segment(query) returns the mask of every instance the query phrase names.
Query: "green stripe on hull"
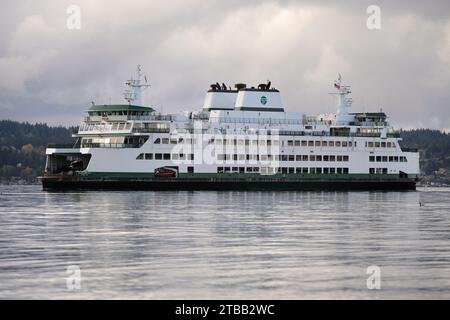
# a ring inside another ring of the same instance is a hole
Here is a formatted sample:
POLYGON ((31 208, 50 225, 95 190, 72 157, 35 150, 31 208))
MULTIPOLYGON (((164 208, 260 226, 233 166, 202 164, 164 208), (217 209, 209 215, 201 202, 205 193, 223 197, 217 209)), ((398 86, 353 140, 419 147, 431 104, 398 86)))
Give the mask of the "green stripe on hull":
MULTIPOLYGON (((398 174, 305 174, 297 173, 287 174, 261 175, 257 173, 180 173, 177 178, 170 178, 173 179, 204 179, 227 180, 296 180, 300 179, 323 180, 392 180, 405 179, 398 176, 398 174)), ((95 177, 102 178, 138 179, 151 179, 155 177, 153 172, 77 172, 76 176, 95 178, 95 177)), ((410 175, 407 179, 413 179, 417 177, 414 175, 410 175)))

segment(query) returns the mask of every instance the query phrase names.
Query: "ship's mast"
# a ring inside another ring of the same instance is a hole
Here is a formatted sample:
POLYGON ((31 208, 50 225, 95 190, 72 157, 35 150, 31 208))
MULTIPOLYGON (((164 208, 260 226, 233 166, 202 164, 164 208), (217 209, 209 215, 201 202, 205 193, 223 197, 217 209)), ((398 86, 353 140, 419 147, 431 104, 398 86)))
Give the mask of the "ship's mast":
POLYGON ((143 105, 141 100, 142 96, 142 91, 151 86, 147 82, 146 76, 144 74, 144 81, 141 79, 143 75, 141 71, 142 71, 141 65, 137 65, 136 78, 131 77, 131 79, 127 80, 125 84, 130 88, 124 91, 124 95, 125 99, 129 104, 138 105, 143 105))
POLYGON ((352 99, 347 96, 351 93, 350 86, 346 85, 342 85, 342 76, 338 73, 338 80, 335 81, 334 86, 338 91, 335 93, 330 93, 330 94, 339 96, 338 97, 337 103, 336 124, 340 125, 347 124, 350 118, 348 110, 352 103, 352 99))

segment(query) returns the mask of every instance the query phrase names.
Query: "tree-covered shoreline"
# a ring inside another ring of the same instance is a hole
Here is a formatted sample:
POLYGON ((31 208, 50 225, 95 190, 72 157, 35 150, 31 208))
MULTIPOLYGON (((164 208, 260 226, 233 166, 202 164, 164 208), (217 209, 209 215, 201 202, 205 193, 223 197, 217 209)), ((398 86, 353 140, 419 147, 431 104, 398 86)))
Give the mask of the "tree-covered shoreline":
POLYGON ((45 151, 47 144, 51 142, 62 143, 69 143, 73 141, 72 134, 76 131, 76 127, 63 127, 61 126, 53 127, 43 123, 31 124, 27 122, 18 122, 10 120, 0 120, 0 181, 4 183, 12 182, 31 183, 36 182, 36 177, 42 174, 45 163, 45 151))

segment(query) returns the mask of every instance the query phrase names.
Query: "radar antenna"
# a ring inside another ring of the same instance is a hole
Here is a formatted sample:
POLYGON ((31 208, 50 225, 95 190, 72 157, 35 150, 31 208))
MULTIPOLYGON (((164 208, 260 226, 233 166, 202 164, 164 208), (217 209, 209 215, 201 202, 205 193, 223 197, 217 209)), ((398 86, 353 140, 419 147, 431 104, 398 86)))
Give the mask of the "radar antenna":
POLYGON ((137 65, 136 76, 136 78, 131 77, 131 79, 127 80, 125 83, 129 88, 124 91, 124 97, 127 102, 131 105, 131 104, 138 105, 142 105, 141 99, 142 91, 151 86, 147 83, 147 78, 145 74, 144 77, 145 83, 142 83, 141 76, 142 78, 142 69, 141 65, 137 65))

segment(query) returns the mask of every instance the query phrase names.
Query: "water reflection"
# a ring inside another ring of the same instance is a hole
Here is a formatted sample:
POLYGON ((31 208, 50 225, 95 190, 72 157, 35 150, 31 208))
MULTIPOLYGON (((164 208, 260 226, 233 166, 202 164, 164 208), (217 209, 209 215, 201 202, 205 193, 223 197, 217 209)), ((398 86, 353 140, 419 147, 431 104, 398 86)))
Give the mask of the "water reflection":
POLYGON ((43 193, 38 186, 2 186, 0 198, 0 297, 45 298, 285 298, 450 298, 450 250, 448 246, 450 227, 448 189, 423 190, 418 192, 110 192, 43 193), (67 265, 78 265, 82 271, 82 290, 69 292, 65 285, 67 265), (366 269, 370 264, 382 267, 382 291, 371 291, 366 288, 366 269))

